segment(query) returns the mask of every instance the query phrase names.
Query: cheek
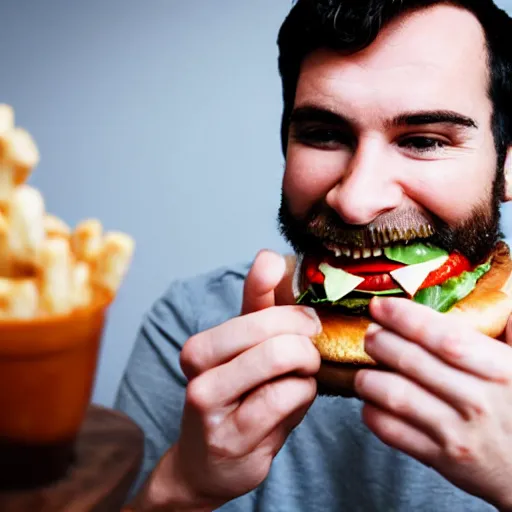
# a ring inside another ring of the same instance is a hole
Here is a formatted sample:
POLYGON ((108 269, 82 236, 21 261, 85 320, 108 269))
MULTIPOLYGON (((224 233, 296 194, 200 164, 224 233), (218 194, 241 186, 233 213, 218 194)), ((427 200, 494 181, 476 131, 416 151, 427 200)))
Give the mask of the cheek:
POLYGON ((296 144, 290 144, 288 149, 286 165, 283 182, 283 191, 288 199, 293 214, 300 215, 307 213, 311 206, 325 197, 330 190, 338 183, 349 160, 349 156, 339 151, 325 151, 317 150, 296 144))
POLYGON ((472 213, 475 206, 483 201, 487 202, 491 194, 494 169, 491 164, 480 161, 470 160, 458 160, 454 159, 425 163, 423 169, 417 169, 413 174, 408 176, 404 183, 404 190, 411 199, 446 222, 453 225, 467 219, 472 213))

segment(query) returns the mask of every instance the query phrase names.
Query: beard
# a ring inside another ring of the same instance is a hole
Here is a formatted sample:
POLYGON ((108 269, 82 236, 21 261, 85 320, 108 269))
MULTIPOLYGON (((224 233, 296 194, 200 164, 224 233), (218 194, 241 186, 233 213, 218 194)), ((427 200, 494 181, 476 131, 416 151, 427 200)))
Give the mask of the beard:
POLYGON ((420 208, 397 209, 383 214, 366 226, 346 224, 334 210, 321 201, 315 204, 304 217, 298 218, 292 214, 289 201, 283 191, 278 216, 279 229, 282 235, 297 254, 323 254, 328 247, 371 248, 400 243, 406 243, 415 240, 434 245, 450 253, 458 252, 464 256, 474 265, 479 264, 487 258, 503 235, 500 230, 500 208, 504 190, 504 172, 498 169, 494 180, 490 197, 475 205, 467 219, 455 225, 450 225, 434 215, 420 208))

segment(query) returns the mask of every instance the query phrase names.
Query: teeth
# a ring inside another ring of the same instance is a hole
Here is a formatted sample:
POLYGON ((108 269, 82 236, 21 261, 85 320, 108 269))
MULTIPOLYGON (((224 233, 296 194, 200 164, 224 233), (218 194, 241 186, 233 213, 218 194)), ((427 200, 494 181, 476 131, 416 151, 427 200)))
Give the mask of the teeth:
POLYGON ((388 245, 390 241, 387 235, 388 234, 382 233, 381 235, 382 241, 384 245, 388 245))
POLYGON ((382 256, 384 248, 380 247, 374 248, 352 249, 348 247, 339 247, 331 246, 330 249, 337 258, 343 256, 357 260, 362 258, 364 259, 382 256))

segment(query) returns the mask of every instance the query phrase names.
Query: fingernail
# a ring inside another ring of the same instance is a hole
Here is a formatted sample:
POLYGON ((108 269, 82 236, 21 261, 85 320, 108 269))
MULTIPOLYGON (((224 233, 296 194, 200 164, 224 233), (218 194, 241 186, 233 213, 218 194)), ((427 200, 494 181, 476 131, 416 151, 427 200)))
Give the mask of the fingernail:
POLYGON ((371 323, 368 327, 366 333, 366 337, 372 337, 382 330, 382 327, 375 323, 371 323))
POLYGON ((305 306, 304 311, 315 323, 316 331, 315 329, 315 334, 319 334, 322 332, 323 328, 321 321, 315 309, 310 307, 306 307, 305 306))

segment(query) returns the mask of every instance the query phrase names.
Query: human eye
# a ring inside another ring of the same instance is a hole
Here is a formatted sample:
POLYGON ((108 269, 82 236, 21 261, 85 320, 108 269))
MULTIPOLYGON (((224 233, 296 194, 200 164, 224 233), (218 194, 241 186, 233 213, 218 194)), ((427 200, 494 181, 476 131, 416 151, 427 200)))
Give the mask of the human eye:
POLYGON ((398 143, 399 147, 418 154, 433 153, 444 150, 449 144, 446 140, 431 136, 425 136, 413 135, 415 136, 410 136, 403 139, 398 143))
POLYGON ((338 128, 319 126, 303 126, 295 129, 295 139, 302 144, 319 149, 334 150, 353 145, 353 136, 338 128))

